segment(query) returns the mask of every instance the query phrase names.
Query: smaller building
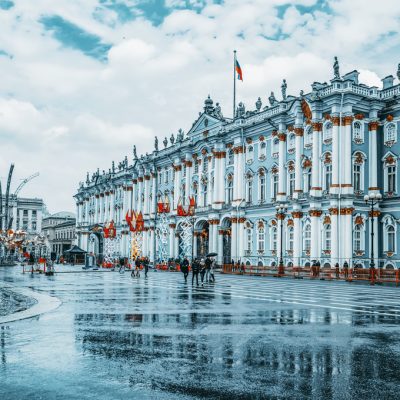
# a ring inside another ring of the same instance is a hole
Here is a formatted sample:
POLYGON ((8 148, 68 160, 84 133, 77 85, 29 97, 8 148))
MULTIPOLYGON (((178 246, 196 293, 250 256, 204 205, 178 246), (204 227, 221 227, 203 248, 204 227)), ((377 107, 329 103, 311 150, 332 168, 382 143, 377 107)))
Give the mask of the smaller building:
POLYGON ((63 255, 65 251, 71 248, 75 243, 76 236, 75 231, 76 219, 74 214, 66 211, 53 214, 43 219, 42 226, 42 233, 46 239, 48 248, 59 257, 63 255))

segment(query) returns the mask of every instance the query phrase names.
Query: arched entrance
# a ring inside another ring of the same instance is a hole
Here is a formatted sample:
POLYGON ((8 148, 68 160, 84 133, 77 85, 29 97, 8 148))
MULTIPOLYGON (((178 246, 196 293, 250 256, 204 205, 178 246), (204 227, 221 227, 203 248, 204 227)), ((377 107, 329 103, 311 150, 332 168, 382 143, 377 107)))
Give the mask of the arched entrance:
POLYGON ((88 248, 89 253, 93 253, 96 257, 97 258, 102 259, 103 255, 104 241, 102 234, 99 232, 93 232, 89 235, 89 239, 88 248))
POLYGON ((209 224, 207 221, 203 220, 198 222, 195 226, 195 238, 196 244, 195 242, 196 257, 205 257, 209 251, 209 224))
POLYGON ((230 264, 232 259, 231 254, 231 222, 230 218, 224 218, 221 224, 221 232, 220 232, 223 236, 223 264, 230 264))

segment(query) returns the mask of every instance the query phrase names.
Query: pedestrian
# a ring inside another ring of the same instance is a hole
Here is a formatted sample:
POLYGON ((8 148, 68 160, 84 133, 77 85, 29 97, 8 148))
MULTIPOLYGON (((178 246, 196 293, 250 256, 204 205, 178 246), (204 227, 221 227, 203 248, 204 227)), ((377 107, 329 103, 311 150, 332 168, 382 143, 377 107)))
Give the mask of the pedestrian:
POLYGON ((185 257, 182 262, 181 267, 181 271, 184 275, 184 278, 186 284, 187 282, 187 278, 189 271, 189 261, 187 257, 185 257))
POLYGON ((336 263, 335 265, 335 269, 336 279, 340 279, 340 270, 339 263, 336 263))
POLYGON ((205 265, 206 269, 205 274, 205 281, 208 282, 209 282, 210 278, 210 273, 212 261, 210 257, 207 257, 205 260, 205 265))
POLYGON ((201 286, 204 286, 204 278, 206 271, 206 267, 204 258, 202 258, 200 262, 200 272, 201 282, 201 286))
POLYGON ((314 260, 312 262, 311 271, 311 275, 314 279, 316 275, 316 260, 314 260))
POLYGON ((119 260, 119 273, 124 273, 125 271, 125 259, 122 257, 120 257, 119 260))
POLYGON ((145 274, 145 278, 147 278, 147 276, 149 269, 149 261, 148 257, 145 257, 144 261, 143 265, 144 263, 145 274))
POLYGON ((240 273, 243 275, 245 272, 245 265, 243 261, 241 264, 241 268, 240 273))
POLYGON ((316 276, 319 277, 320 275, 320 267, 321 265, 319 260, 317 260, 316 265, 316 276))
POLYGON ((210 282, 216 283, 215 282, 215 274, 214 276, 216 265, 216 260, 214 259, 212 259, 212 262, 210 268, 210 282))
POLYGON ((343 265, 344 274, 346 281, 348 278, 348 270, 349 266, 346 260, 343 265))
POLYGON ((198 276, 200 268, 200 266, 197 258, 193 261, 192 266, 192 287, 194 284, 194 280, 196 277, 196 286, 199 286, 198 276))
POLYGON ((135 261, 135 265, 136 277, 139 278, 140 276, 140 268, 141 262, 139 257, 137 257, 135 261))

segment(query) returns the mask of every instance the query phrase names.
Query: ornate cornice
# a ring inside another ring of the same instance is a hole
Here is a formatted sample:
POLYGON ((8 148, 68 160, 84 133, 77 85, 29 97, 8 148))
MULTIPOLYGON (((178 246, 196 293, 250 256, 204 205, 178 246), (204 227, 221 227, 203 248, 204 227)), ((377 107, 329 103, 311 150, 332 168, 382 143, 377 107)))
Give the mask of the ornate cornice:
POLYGON ((299 211, 294 211, 291 213, 293 218, 302 218, 303 216, 303 212, 299 211))
POLYGON ((312 125, 313 131, 317 132, 321 132, 322 130, 322 123, 320 122, 312 122, 312 125))
POLYGON ((281 131, 278 135, 279 142, 280 141, 285 142, 286 140, 286 134, 282 132, 281 131))
POLYGON ((352 214, 354 210, 354 208, 352 207, 345 207, 340 209, 340 215, 352 215, 352 214))
POLYGON ((300 127, 295 127, 297 128, 294 128, 295 135, 301 137, 304 135, 304 129, 300 127))
POLYGON ((312 217, 320 217, 322 214, 322 210, 309 210, 309 215, 312 217))
POLYGON ((352 124, 354 118, 352 117, 354 116, 346 116, 344 117, 343 118, 343 124, 344 126, 348 126, 352 124))
POLYGON ((368 125, 369 131, 376 131, 378 129, 379 123, 378 121, 371 121, 368 125))

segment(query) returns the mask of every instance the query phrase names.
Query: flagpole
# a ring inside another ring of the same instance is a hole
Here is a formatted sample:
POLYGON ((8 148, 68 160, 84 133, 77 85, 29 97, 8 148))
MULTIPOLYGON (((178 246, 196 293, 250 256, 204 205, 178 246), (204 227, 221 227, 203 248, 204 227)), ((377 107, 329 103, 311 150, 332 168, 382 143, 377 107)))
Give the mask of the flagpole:
POLYGON ((233 119, 235 118, 236 102, 236 75, 235 77, 236 71, 236 50, 234 50, 234 54, 233 71, 233 119))

